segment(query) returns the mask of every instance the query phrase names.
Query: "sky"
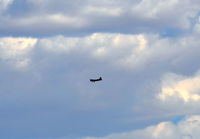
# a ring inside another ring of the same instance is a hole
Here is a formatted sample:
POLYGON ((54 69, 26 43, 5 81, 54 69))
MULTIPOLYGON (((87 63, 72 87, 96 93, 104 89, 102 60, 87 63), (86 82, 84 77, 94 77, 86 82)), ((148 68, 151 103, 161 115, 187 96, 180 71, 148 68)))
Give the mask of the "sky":
POLYGON ((194 0, 70 0, 0 0, 0 138, 7 139, 200 139, 200 134, 200 60, 200 0, 194 0), (88 79, 95 78, 102 76, 103 81, 92 83, 88 79))

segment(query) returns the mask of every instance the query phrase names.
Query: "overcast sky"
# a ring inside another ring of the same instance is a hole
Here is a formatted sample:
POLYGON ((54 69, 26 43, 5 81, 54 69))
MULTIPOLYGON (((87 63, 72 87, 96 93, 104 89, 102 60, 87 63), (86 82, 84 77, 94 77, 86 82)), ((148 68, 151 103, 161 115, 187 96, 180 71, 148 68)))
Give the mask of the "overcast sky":
POLYGON ((194 0, 0 0, 0 138, 5 139, 200 139, 200 134, 200 59, 200 0, 194 0), (103 81, 94 83, 89 82, 89 78, 98 78, 102 76, 103 81))

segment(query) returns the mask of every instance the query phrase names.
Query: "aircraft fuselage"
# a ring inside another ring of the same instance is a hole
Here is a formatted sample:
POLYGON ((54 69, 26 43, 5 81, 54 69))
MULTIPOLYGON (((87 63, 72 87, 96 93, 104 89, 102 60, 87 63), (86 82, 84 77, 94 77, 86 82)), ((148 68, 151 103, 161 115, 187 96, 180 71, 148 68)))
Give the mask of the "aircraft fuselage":
POLYGON ((102 80, 101 76, 99 79, 90 79, 90 83, 91 82, 101 81, 102 80))

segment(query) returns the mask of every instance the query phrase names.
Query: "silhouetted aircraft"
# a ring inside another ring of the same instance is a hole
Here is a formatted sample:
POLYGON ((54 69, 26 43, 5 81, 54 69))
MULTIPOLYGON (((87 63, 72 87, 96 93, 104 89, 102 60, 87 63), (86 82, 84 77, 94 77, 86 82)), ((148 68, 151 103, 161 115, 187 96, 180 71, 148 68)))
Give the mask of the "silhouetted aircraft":
POLYGON ((91 82, 101 81, 102 80, 101 76, 99 79, 90 79, 90 83, 91 82))

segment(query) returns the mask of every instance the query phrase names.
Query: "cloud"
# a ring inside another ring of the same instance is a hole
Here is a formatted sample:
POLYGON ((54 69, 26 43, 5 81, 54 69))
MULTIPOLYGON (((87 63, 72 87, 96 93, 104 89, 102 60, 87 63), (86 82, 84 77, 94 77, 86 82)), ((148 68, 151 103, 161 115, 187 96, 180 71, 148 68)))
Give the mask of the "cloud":
POLYGON ((176 138, 185 139, 196 139, 200 137, 200 135, 198 131, 200 130, 200 116, 196 115, 197 116, 193 116, 187 117, 180 121, 176 124, 174 124, 171 122, 162 122, 154 126, 150 126, 144 129, 121 133, 111 134, 105 137, 86 137, 82 139, 139 139, 137 138, 144 139, 178 139, 176 138))
POLYGON ((170 40, 161 38, 157 35, 152 34, 148 35, 147 34, 129 35, 125 34, 105 33, 95 33, 90 35, 81 37, 72 37, 58 36, 46 38, 14 38, 10 37, 1 38, 0 42, 1 44, 1 58, 4 61, 8 60, 7 62, 21 63, 21 65, 28 65, 28 63, 32 61, 30 54, 42 53, 45 54, 49 53, 52 55, 64 55, 69 56, 72 54, 78 55, 82 57, 86 57, 95 61, 104 62, 105 65, 125 69, 131 69, 133 70, 144 69, 146 64, 152 65, 154 61, 158 61, 159 56, 159 61, 166 60, 170 55, 172 60, 174 55, 178 52, 176 49, 174 50, 170 48, 171 43, 170 40))
POLYGON ((2 0, 0 8, 0 30, 1 34, 0 43, 0 108, 1 112, 0 121, 0 138, 52 138, 61 136, 74 137, 103 138, 155 138, 160 139, 170 138, 189 139, 199 137, 198 127, 199 116, 187 117, 177 124, 161 121, 172 121, 176 116, 198 114, 200 105, 199 83, 200 79, 199 72, 200 59, 199 20, 199 10, 200 4, 198 0, 170 0, 166 1, 160 0, 104 0, 100 1, 96 0, 34 0, 8 1, 2 0), (102 76, 103 81, 93 84, 89 82, 89 78, 97 78, 102 76))
POLYGON ((195 17, 197 12, 199 8, 199 5, 194 4, 190 3, 192 1, 182 0, 174 0, 164 1, 160 0, 152 1, 154 0, 147 1, 149 0, 144 0, 133 6, 132 11, 132 12, 135 16, 138 15, 144 20, 145 19, 150 22, 158 21, 158 22, 163 24, 167 23, 169 26, 169 23, 172 28, 178 28, 178 26, 181 28, 186 28, 186 29, 190 28, 190 24, 191 24, 189 19, 191 18, 191 19, 195 17), (178 7, 182 7, 183 8, 178 8, 178 7), (187 9, 189 8, 190 10, 187 9))
POLYGON ((6 37, 4 38, 0 38, 0 59, 5 63, 10 63, 10 65, 14 65, 14 68, 21 69, 26 68, 28 65, 30 61, 29 57, 30 57, 29 53, 31 50, 35 45, 37 41, 37 39, 31 38, 18 38, 6 37))
POLYGON ((9 132, 5 129, 0 131, 1 135, 7 137, 22 137, 22 131, 26 131, 27 123, 34 129, 26 133, 26 137, 33 133, 44 137, 65 135, 89 136, 104 136, 116 132, 121 132, 133 130, 151 125, 161 121, 171 119, 179 115, 190 114, 196 114, 199 110, 198 101, 195 101, 191 95, 185 103, 184 98, 174 94, 174 99, 166 95, 166 101, 154 97, 162 92, 162 88, 170 87, 175 90, 178 85, 178 92, 182 86, 185 91, 195 91, 190 94, 192 95, 198 94, 198 74, 190 76, 199 69, 199 36, 195 33, 190 35, 173 38, 167 37, 163 38, 157 34, 131 34, 109 33, 94 33, 86 36, 79 36, 69 37, 60 35, 58 36, 39 38, 32 38, 4 37, 0 39, 0 65, 1 85, 0 92, 1 96, 0 107, 4 113, 11 116, 6 120, 1 120, 8 126, 9 132), (88 79, 98 77, 103 76, 103 81, 96 84, 91 84, 88 79), (170 78, 166 78, 166 87, 162 80, 161 76, 169 72, 176 73, 170 78), (17 111, 26 111, 23 118, 17 111), (20 121, 22 128, 17 128, 19 124, 13 121, 20 121), (83 128, 89 132, 82 132, 83 128), (195 82, 196 86, 190 82, 195 82), (184 85, 188 83, 188 88, 184 85), (40 124, 40 128, 35 128, 40 124), (39 117, 37 120, 33 117, 39 117))
POLYGON ((200 32, 200 17, 198 17, 196 23, 193 28, 193 32, 199 34, 200 32))
MULTIPOLYGON (((2 56, 1 57, 5 59, 7 57, 11 58, 14 55, 25 55, 25 52, 31 52, 36 53, 40 51, 46 53, 57 54, 58 57, 60 54, 65 55, 77 54, 81 56, 90 58, 99 62, 104 62, 105 65, 109 65, 116 68, 126 69, 136 71, 145 69, 148 64, 148 68, 153 68, 157 67, 159 68, 158 64, 167 67, 173 66, 174 69, 181 69, 186 64, 191 67, 192 62, 198 63, 195 57, 198 57, 198 51, 200 51, 198 47, 200 43, 198 40, 197 34, 193 34, 192 36, 188 36, 178 37, 174 39, 172 38, 163 38, 156 34, 132 34, 132 35, 116 33, 95 33, 85 36, 75 37, 57 36, 45 38, 37 38, 39 39, 31 38, 2 38, 1 41, 2 56), (189 62, 184 63, 185 59, 189 62), (31 46, 29 50, 27 46, 31 46), (14 49, 12 51, 7 49, 14 49), (5 47, 8 45, 10 47, 5 47), (7 54, 12 52, 12 54, 7 54)), ((199 68, 190 68, 193 72, 199 68)), ((56 17, 57 19, 62 17, 56 17)))
MULTIPOLYGON (((105 32, 128 33, 145 33, 146 31, 151 32, 157 32, 161 34, 167 33, 170 29, 174 29, 178 31, 182 30, 186 31, 191 31, 191 27, 196 16, 198 16, 199 8, 200 4, 194 0, 190 1, 184 0, 178 0, 162 1, 158 0, 154 1, 150 0, 150 1, 145 0, 141 1, 132 1, 128 0, 124 1, 121 0, 108 2, 104 1, 100 3, 96 1, 82 1, 78 0, 74 1, 66 1, 62 0, 58 2, 54 0, 36 1, 31 0, 27 0, 23 2, 31 10, 25 10, 26 14, 22 14, 17 16, 11 12, 12 10, 5 13, 6 16, 1 16, 1 21, 0 28, 4 35, 8 35, 12 34, 25 36, 29 35, 42 36, 57 35, 64 34, 62 35, 83 34, 90 34, 96 32, 105 32)), ((16 8, 23 8, 19 7, 16 4, 16 8)), ((16 3, 13 3, 14 8, 16 3)))
POLYGON ((143 69, 148 65, 149 67, 153 66, 157 66, 157 62, 160 64, 165 63, 165 67, 172 66, 175 68, 182 68, 184 60, 193 61, 199 62, 195 60, 194 55, 198 57, 197 53, 199 50, 198 46, 200 42, 198 40, 195 35, 191 37, 186 36, 174 39, 166 38, 162 38, 158 35, 152 34, 139 34, 133 35, 110 33, 95 33, 90 35, 81 37, 65 37, 61 36, 44 39, 40 39, 38 45, 45 48, 48 51, 55 51, 64 53, 64 52, 68 53, 71 52, 78 53, 82 55, 86 55, 90 57, 99 61, 105 61, 105 64, 116 66, 121 68, 130 69, 134 70, 143 69))
POLYGON ((199 72, 198 72, 194 75, 183 75, 172 73, 166 73, 162 79, 161 77, 161 82, 159 85, 160 87, 155 95, 155 100, 154 100, 157 104, 158 107, 170 113, 185 115, 193 113, 198 113, 198 108, 200 105, 200 93, 199 80, 200 82, 199 72))
POLYGON ((122 9, 118 8, 107 8, 103 7, 101 8, 92 6, 88 6, 82 11, 86 14, 91 14, 96 13, 97 15, 112 16, 120 16, 121 12, 122 14, 122 9))
POLYGON ((0 0, 0 13, 3 11, 5 11, 9 5, 13 3, 13 0, 0 0))
POLYGON ((139 69, 143 68, 147 63, 150 64, 159 59, 161 61, 167 59, 171 56, 173 57, 177 52, 178 48, 173 50, 170 45, 174 45, 167 39, 161 38, 157 35, 152 34, 150 35, 143 34, 133 35, 120 34, 108 33, 96 33, 83 37, 65 37, 61 36, 44 39, 40 39, 37 44, 46 51, 51 51, 57 53, 66 53, 66 54, 71 52, 78 53, 82 55, 86 55, 90 57, 99 61, 105 61, 105 64, 133 69, 139 69))
MULTIPOLYGON (((61 33, 67 31, 75 30, 81 28, 85 26, 85 22, 84 19, 77 17, 56 13, 54 14, 44 14, 36 15, 25 17, 21 17, 15 18, 17 17, 12 17, 8 16, 3 18, 1 25, 1 30, 4 32, 13 32, 6 30, 9 28, 19 33, 21 32, 22 34, 28 32, 33 35, 37 34, 37 35, 45 33, 48 29, 51 33, 52 34, 60 32, 61 33)), ((11 33, 14 34, 16 33, 11 33)))
POLYGON ((183 77, 179 75, 173 74, 168 74, 163 81, 162 90, 160 94, 158 95, 161 100, 164 101, 167 99, 174 98, 175 96, 175 98, 183 100, 186 104, 187 103, 190 101, 199 102, 200 98, 200 85, 199 87, 200 78, 199 74, 198 74, 193 77, 183 77))

